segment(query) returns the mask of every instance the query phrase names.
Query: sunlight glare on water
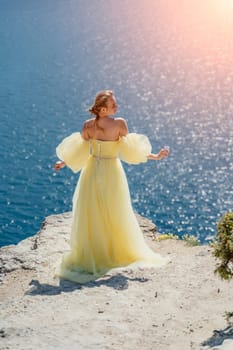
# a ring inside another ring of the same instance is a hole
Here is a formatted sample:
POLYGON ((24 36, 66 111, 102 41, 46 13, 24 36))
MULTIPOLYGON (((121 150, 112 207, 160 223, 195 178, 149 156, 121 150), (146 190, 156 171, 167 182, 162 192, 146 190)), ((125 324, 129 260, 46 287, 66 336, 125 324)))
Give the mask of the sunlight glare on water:
POLYGON ((56 161, 55 148, 63 137, 80 130, 85 119, 90 117, 87 111, 97 91, 108 87, 115 91, 119 107, 118 115, 126 118, 130 131, 144 133, 149 136, 155 152, 165 145, 170 145, 171 154, 169 158, 160 162, 150 162, 137 166, 124 165, 128 178, 134 208, 155 222, 160 232, 182 235, 188 233, 199 237, 203 241, 216 234, 216 222, 223 213, 233 209, 232 173, 233 169, 233 104, 232 100, 233 82, 233 0, 175 0, 115 1, 95 0, 86 2, 73 0, 63 1, 31 2, 24 0, 14 3, 2 0, 0 4, 1 53, 0 58, 0 114, 0 148, 2 163, 0 187, 0 204, 2 209, 0 215, 0 245, 14 243, 37 232, 45 216, 71 210, 72 195, 78 177, 67 169, 55 174, 52 165, 56 161))

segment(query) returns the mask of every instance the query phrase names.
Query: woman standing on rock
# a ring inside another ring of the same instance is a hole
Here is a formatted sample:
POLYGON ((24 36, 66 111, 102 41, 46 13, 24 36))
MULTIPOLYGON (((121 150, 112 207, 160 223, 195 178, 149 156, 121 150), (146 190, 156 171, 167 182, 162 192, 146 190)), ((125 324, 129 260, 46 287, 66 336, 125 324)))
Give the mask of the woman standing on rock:
POLYGON ((86 121, 83 126, 82 133, 77 132, 64 139, 56 149, 57 156, 62 160, 56 163, 54 169, 58 170, 66 166, 77 172, 82 169, 80 176, 73 198, 73 218, 70 241, 70 252, 64 254, 61 263, 56 270, 56 275, 66 279, 82 283, 94 280, 103 275, 109 270, 113 268, 131 265, 146 265, 158 267, 165 263, 166 259, 155 253, 146 245, 140 228, 132 208, 128 184, 120 159, 131 164, 137 164, 149 160, 158 160, 168 156, 169 150, 161 149, 158 154, 151 154, 151 144, 145 135, 128 132, 126 121, 121 118, 111 118, 117 112, 117 103, 112 91, 106 90, 98 93, 92 107, 88 110, 96 117, 86 121))

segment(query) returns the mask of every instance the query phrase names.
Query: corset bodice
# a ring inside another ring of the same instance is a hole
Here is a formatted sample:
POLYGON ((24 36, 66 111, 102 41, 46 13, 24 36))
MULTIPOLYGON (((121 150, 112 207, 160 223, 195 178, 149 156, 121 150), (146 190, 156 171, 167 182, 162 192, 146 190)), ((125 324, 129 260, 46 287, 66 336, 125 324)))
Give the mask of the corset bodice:
POLYGON ((91 152, 94 157, 105 158, 115 158, 118 156, 119 144, 119 140, 115 141, 105 141, 95 140, 91 140, 91 152))

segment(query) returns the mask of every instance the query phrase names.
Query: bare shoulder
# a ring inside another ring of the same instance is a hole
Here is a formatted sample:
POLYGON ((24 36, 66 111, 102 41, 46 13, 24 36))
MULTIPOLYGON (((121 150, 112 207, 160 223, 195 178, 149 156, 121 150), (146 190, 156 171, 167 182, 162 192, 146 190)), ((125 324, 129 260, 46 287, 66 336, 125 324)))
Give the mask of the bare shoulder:
POLYGON ((120 117, 116 117, 118 118, 114 118, 115 121, 120 122, 126 122, 124 118, 120 117))
POLYGON ((83 125, 83 129, 87 129, 92 127, 95 120, 95 118, 91 118, 91 119, 86 120, 83 125))
POLYGON ((126 120, 123 118, 122 118, 118 117, 120 118, 115 118, 115 122, 116 122, 118 127, 120 131, 120 136, 123 136, 127 134, 128 132, 128 128, 126 120))
POLYGON ((84 122, 82 129, 82 137, 86 140, 88 140, 90 137, 90 128, 94 127, 93 126, 94 122, 95 119, 93 118, 91 119, 89 119, 84 122))
POLYGON ((121 127, 123 127, 127 126, 127 123, 125 119, 120 117, 114 119, 117 124, 121 127))

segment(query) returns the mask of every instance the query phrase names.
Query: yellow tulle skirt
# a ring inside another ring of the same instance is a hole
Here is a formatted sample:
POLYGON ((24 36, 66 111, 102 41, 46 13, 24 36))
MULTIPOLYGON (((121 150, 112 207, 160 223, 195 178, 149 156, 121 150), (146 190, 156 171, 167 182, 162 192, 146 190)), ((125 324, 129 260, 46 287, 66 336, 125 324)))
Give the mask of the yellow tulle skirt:
MULTIPOLYGON (((61 261, 56 270, 56 275, 63 278, 80 283, 85 283, 96 279, 102 276, 108 271, 114 268, 137 265, 158 267, 164 265, 168 260, 159 254, 153 252, 147 245, 145 241, 140 227, 133 211, 128 185, 124 170, 121 161, 118 157, 118 151, 120 146, 118 141, 106 142, 92 141, 92 154, 90 155, 88 150, 88 158, 81 172, 79 179, 73 198, 73 219, 70 240, 70 251, 64 254, 61 261)), ((129 152, 125 153, 130 160, 129 152)), ((62 158, 59 148, 58 155, 62 158)), ((131 161, 135 161, 135 154, 131 161)))

